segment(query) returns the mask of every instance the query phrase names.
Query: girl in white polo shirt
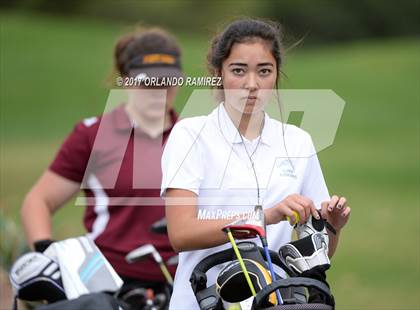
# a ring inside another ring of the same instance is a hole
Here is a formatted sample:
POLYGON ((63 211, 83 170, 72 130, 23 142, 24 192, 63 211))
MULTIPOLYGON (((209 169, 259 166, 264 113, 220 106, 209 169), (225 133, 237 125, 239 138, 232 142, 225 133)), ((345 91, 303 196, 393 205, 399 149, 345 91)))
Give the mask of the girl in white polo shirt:
MULTIPOLYGON (((222 231, 223 227, 234 220, 233 214, 248 214, 258 203, 263 206, 267 228, 269 249, 276 251, 284 244, 291 241, 292 226, 285 220, 288 215, 294 223, 294 212, 298 213, 302 224, 312 215, 318 217, 316 210, 320 208, 323 216, 337 231, 337 235, 329 234, 329 256, 335 252, 341 230, 348 220, 350 211, 345 198, 334 195, 330 198, 311 138, 307 133, 297 127, 284 124, 269 117, 263 110, 277 84, 283 59, 279 27, 272 23, 251 19, 241 19, 229 24, 224 31, 213 39, 208 57, 211 74, 222 78, 223 85, 221 91, 223 100, 209 115, 184 119, 175 126, 169 138, 162 157, 163 180, 161 194, 165 197, 169 236, 172 246, 180 254, 170 309, 192 309, 199 308, 189 282, 189 278, 195 265, 206 256, 229 247, 228 239, 222 231)), ((209 283, 215 280, 218 271, 215 267, 207 273, 209 283)))

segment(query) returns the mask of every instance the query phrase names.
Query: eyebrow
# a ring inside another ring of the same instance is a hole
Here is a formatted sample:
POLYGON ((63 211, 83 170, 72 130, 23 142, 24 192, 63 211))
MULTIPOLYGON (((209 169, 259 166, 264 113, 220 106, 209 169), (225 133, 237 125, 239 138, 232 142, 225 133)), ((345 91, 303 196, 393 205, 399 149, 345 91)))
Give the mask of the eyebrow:
MULTIPOLYGON (((229 68, 231 66, 238 66, 245 67, 248 65, 245 63, 233 63, 229 64, 229 68)), ((268 63, 261 63, 256 66, 262 67, 260 66, 270 66, 274 67, 275 66, 271 63, 267 62, 268 63)))
POLYGON ((266 63, 261 63, 256 66, 270 66, 274 67, 274 65, 272 63, 268 62, 266 63))
POLYGON ((246 68, 247 64, 243 63, 232 63, 228 65, 230 66, 228 67, 233 66, 245 66, 246 68))

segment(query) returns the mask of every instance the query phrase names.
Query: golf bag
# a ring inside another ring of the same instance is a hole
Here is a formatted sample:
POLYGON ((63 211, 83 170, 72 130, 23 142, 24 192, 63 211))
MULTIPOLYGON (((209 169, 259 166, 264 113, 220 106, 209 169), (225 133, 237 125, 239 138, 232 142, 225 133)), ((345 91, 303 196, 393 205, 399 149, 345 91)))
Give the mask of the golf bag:
POLYGON ((83 295, 75 299, 69 300, 64 300, 57 302, 51 304, 38 306, 35 310, 84 310, 88 309, 95 310, 118 310, 122 309, 120 304, 117 299, 110 295, 105 293, 93 293, 89 294, 83 295))
POLYGON ((17 298, 27 301, 43 301, 51 304, 58 301, 75 299, 83 295, 99 292, 116 292, 121 287, 123 282, 112 267, 93 242, 93 241, 86 237, 80 237, 78 238, 73 238, 51 244, 43 253, 33 252, 26 253, 17 260, 12 266, 9 278, 16 296, 14 307, 17 308, 17 298))
MULTIPOLYGON (((264 258, 264 249, 251 242, 239 242, 238 247, 257 293, 253 300, 252 309, 334 309, 334 299, 326 282, 322 277, 314 278, 312 273, 325 274, 324 266, 316 272, 318 265, 314 267, 304 275, 293 272, 290 267, 283 262, 278 253, 270 250, 269 254, 273 263, 284 270, 291 278, 283 279, 276 273, 277 281, 272 282, 264 258), (283 304, 277 305, 276 295, 273 293, 278 289, 283 300, 283 304), (308 290, 315 293, 318 297, 314 300, 312 296, 307 294, 308 290)), ((216 309, 224 309, 222 301, 237 302, 246 300, 252 297, 252 293, 247 285, 242 271, 239 267, 233 249, 226 250, 210 255, 197 264, 191 275, 190 282, 200 308, 205 310, 216 309), (211 267, 228 263, 221 271, 215 283, 208 287, 206 273, 211 267)))

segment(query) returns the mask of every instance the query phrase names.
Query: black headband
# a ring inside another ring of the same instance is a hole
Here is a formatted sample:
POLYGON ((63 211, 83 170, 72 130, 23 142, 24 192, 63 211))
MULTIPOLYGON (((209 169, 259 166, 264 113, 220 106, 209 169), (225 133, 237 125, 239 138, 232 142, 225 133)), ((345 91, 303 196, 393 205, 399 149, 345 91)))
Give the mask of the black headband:
POLYGON ((127 72, 132 69, 142 68, 157 67, 173 67, 181 69, 180 57, 178 53, 163 51, 161 52, 157 52, 145 54, 141 54, 135 57, 128 62, 125 66, 126 73, 127 72))

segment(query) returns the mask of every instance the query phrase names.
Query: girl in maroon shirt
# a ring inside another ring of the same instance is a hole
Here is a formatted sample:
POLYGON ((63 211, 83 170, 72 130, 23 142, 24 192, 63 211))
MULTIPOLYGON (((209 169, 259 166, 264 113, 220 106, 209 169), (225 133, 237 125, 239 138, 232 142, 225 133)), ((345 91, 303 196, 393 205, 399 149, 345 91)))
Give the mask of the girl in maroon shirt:
MULTIPOLYGON (((157 264, 151 258, 135 264, 128 264, 124 259, 128 252, 144 244, 153 243, 165 261, 175 255, 166 236, 153 233, 149 230, 152 224, 164 217, 164 203, 160 199, 161 168, 160 161, 164 143, 177 118, 172 106, 176 95, 177 87, 145 87, 145 77, 159 80, 168 77, 182 77, 180 59, 181 51, 175 39, 162 29, 153 28, 146 31, 133 33, 123 37, 117 42, 114 55, 116 71, 120 78, 117 81, 127 93, 127 102, 100 116, 88 118, 77 124, 60 148, 54 160, 26 196, 21 211, 23 224, 29 244, 37 250, 42 251, 52 242, 51 225, 51 218, 55 211, 64 205, 82 189, 85 193, 87 205, 84 218, 84 226, 90 236, 126 283, 151 287, 160 286, 165 280, 157 264)), ((175 268, 169 269, 174 274, 175 268)))

